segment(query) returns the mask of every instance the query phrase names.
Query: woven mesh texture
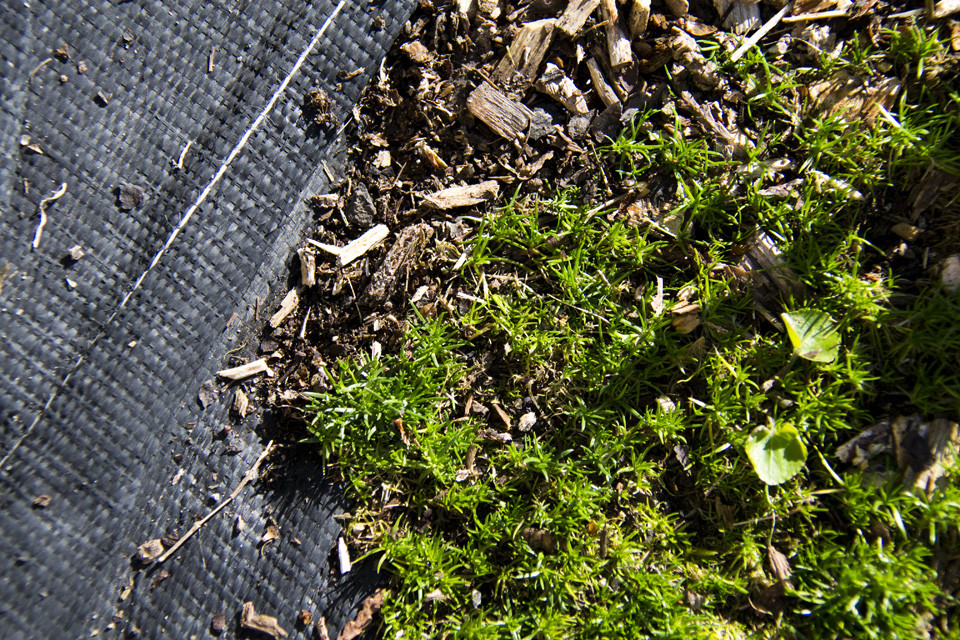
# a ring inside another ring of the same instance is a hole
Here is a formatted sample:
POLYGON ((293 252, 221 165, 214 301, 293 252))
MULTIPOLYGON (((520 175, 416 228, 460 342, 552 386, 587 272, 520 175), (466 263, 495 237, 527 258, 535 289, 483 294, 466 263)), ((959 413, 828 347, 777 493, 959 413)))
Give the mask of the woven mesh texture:
POLYGON ((300 608, 325 615, 334 638, 372 584, 361 575, 335 576, 329 558, 340 528, 332 516, 344 508, 339 488, 319 477, 313 459, 294 460, 271 471, 272 483, 256 483, 192 539, 159 571, 134 573, 129 560, 140 543, 175 530, 181 533, 235 487, 263 449, 251 419, 230 436, 241 452, 233 455, 216 435, 227 421, 228 398, 201 410, 197 390, 259 324, 287 273, 291 253, 309 221, 303 197, 326 189, 324 163, 335 172, 342 163, 342 140, 304 126, 300 105, 304 93, 317 85, 326 89, 342 122, 412 10, 413 0, 346 1, 266 118, 155 266, 151 262, 293 68, 338 3, 255 0, 4 2, 0 15, 0 258, 0 458, 0 634, 5 638, 152 637, 206 638, 213 614, 227 612, 226 637, 235 637, 240 604, 249 599, 292 633, 300 608), (66 183, 66 194, 46 207, 48 219, 38 247, 31 252, 42 200, 66 183), (116 191, 123 182, 143 188, 144 199, 129 211, 120 210, 116 191), (261 551, 257 545, 269 514, 283 535, 261 551), (72 265, 63 257, 77 244, 87 255, 72 265), (32 506, 41 493, 52 497, 48 508, 32 506), (365 71, 341 84, 337 72, 365 71), (190 142, 181 170, 171 166, 190 142), (70 59, 51 55, 66 43, 70 59), (23 145, 27 135, 43 154, 23 145), (249 524, 235 532, 237 514, 249 524))

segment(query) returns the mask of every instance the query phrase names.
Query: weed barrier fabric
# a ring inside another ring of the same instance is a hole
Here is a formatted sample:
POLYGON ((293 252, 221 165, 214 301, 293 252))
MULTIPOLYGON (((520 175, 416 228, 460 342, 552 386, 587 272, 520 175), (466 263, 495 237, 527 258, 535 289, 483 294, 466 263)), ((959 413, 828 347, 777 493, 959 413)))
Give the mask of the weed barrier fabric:
POLYGON ((265 446, 250 418, 226 440, 216 436, 227 421, 232 392, 203 410, 196 392, 262 324, 288 275, 291 254, 310 219, 302 199, 327 187, 323 161, 335 172, 344 160, 337 126, 322 131, 304 125, 301 97, 315 86, 326 90, 342 123, 414 7, 411 0, 373 2, 207 1, 5 2, 0 14, 0 145, 0 362, 0 627, 5 638, 148 637, 207 638, 213 615, 226 613, 225 637, 239 636, 238 613, 247 599, 293 635, 299 609, 326 616, 333 637, 369 593, 370 580, 361 576, 333 577, 330 556, 340 528, 332 516, 344 507, 339 488, 318 475, 315 460, 304 454, 247 489, 161 567, 140 573, 131 570, 131 558, 139 544, 175 531, 182 534, 238 484, 265 446), (262 549, 257 546, 269 516, 279 526, 281 538, 262 549), (77 245, 85 255, 75 262, 65 256, 77 245), (40 204, 65 184, 62 198, 40 204), (48 219, 37 239, 42 208, 48 219), (45 494, 48 507, 33 504, 45 494), (237 515, 248 524, 237 531, 237 515), (128 184, 122 203, 117 191, 128 184))

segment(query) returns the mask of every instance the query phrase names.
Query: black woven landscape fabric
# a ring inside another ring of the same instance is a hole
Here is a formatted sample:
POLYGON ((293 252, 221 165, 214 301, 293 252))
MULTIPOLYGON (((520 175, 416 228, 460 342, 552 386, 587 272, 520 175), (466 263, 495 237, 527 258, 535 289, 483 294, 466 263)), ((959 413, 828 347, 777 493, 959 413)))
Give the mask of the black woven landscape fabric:
POLYGON ((214 614, 227 613, 225 637, 239 636, 238 613, 247 599, 295 636, 295 615, 301 608, 326 616, 333 637, 367 594, 369 580, 332 571, 330 555, 340 528, 332 516, 344 507, 337 487, 318 476, 313 459, 292 460, 250 487, 159 570, 134 572, 129 561, 140 542, 189 529, 193 521, 229 494, 264 448, 251 420, 220 439, 231 395, 204 409, 197 403, 198 388, 228 362, 228 351, 243 347, 274 304, 289 271, 291 254, 310 219, 302 199, 327 187, 323 161, 335 172, 343 156, 335 132, 307 128, 300 110, 304 93, 314 86, 327 89, 342 123, 414 6, 411 0, 301 2, 286 0, 121 1, 3 0, 0 18, 0 460, 0 638, 207 637, 214 614), (258 548, 269 518, 280 528, 281 539, 258 548), (75 245, 85 253, 77 262, 66 257, 75 245), (123 203, 117 201, 121 186, 132 185, 123 203), (38 496, 49 496, 49 505, 34 504, 38 496), (42 210, 48 219, 37 238, 42 210))

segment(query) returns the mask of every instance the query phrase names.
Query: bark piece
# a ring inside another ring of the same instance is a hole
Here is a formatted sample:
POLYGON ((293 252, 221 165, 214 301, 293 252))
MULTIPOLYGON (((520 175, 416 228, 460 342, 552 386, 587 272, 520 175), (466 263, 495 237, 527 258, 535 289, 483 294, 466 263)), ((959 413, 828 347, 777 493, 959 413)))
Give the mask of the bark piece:
POLYGON ((384 600, 384 593, 383 589, 378 589, 373 595, 365 600, 361 609, 355 618, 347 623, 340 635, 338 636, 338 640, 353 640, 361 635, 371 624, 373 620, 373 616, 382 608, 384 600))
POLYGON ((256 613, 253 603, 248 601, 243 604, 241 616, 241 627, 263 633, 275 638, 281 638, 288 637, 288 633, 280 627, 276 617, 256 613))
POLYGON ((363 255, 384 240, 389 234, 389 228, 382 224, 378 224, 363 234, 340 249, 337 255, 337 263, 340 268, 344 267, 363 255))
POLYGON ((571 0, 564 11, 560 16, 557 28, 569 37, 575 37, 583 26, 588 18, 596 9, 600 5, 600 0, 571 0))
POLYGON ((535 79, 541 63, 552 42, 557 21, 554 17, 526 23, 517 34, 496 69, 494 75, 496 80, 507 82, 513 79, 515 75, 519 74, 531 82, 535 79))
POLYGON ((595 90, 603 103, 608 107, 614 104, 620 104, 619 98, 613 88, 607 83, 600 66, 595 58, 591 58, 587 60, 587 67, 595 90))
POLYGON ((644 34, 647 28, 650 16, 650 12, 651 4, 650 0, 633 0, 628 17, 628 27, 632 35, 637 39, 644 34))
POLYGON ((299 292, 295 289, 291 289, 286 295, 282 301, 279 310, 269 318, 269 327, 276 328, 295 310, 299 303, 299 292))
POLYGON ((436 192, 425 197, 424 204, 430 208, 444 210, 468 206, 473 206, 496 198, 499 192, 499 184, 494 180, 488 180, 478 184, 459 187, 453 187, 436 192))
POLYGON ((415 262, 420 256, 433 235, 434 231, 432 227, 426 223, 422 223, 405 228, 398 236, 397 240, 388 252, 377 272, 373 275, 369 284, 362 297, 363 304, 367 306, 375 306, 381 304, 391 296, 403 267, 415 262))
POLYGON ((629 39, 619 23, 619 17, 616 0, 601 0, 601 5, 605 22, 605 29, 607 48, 611 68, 616 72, 633 62, 633 55, 629 39))
POLYGON ((266 371, 268 376, 272 376, 273 373, 268 366, 265 359, 262 358, 240 366, 218 371, 217 374, 220 377, 227 378, 233 380, 241 380, 266 371))
POLYGON ((574 115, 582 115, 589 112, 589 108, 581 91, 577 88, 572 79, 566 76, 561 69, 552 63, 547 63, 543 76, 536 82, 536 88, 555 100, 574 115))
POLYGON ((361 182, 356 182, 351 195, 344 210, 344 214, 350 224, 360 228, 367 228, 372 225, 376 214, 376 209, 373 199, 366 186, 361 182))
POLYGON ((532 113, 528 107, 512 99, 488 82, 485 81, 468 96, 467 107, 471 114, 483 122, 499 135, 509 140, 514 140, 522 136, 529 126, 532 118, 532 113))

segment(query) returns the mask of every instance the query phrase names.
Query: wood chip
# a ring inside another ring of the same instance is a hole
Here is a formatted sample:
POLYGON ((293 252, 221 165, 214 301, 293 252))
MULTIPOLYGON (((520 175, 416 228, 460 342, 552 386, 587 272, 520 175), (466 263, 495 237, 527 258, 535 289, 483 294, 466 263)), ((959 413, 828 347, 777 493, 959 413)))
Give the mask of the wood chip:
POLYGON ((541 63, 552 42, 557 21, 554 17, 526 23, 517 34, 494 72, 494 79, 503 82, 511 82, 517 74, 532 82, 536 77, 541 63))
POLYGON ((301 274, 301 284, 305 287, 310 287, 316 285, 316 255, 313 250, 306 248, 302 248, 297 251, 300 260, 301 274))
POLYGON ((712 0, 719 15, 723 17, 723 24, 724 28, 735 33, 742 35, 754 30, 760 25, 760 4, 755 0, 712 0))
POLYGON ((511 421, 508 415, 498 404, 493 404, 493 408, 500 418, 505 425, 508 430, 511 428, 511 421))
POLYGON ((325 617, 321 615, 316 621, 314 625, 314 629, 316 637, 320 640, 330 640, 325 617))
POLYGON ((960 12, 960 0, 941 0, 936 3, 934 10, 934 17, 939 19, 960 12))
POLYGON ((773 285, 782 292, 789 295, 795 295, 799 293, 801 288, 797 274, 791 269, 785 266, 785 261, 781 251, 773 239, 766 232, 761 232, 752 238, 747 247, 746 253, 738 266, 748 272, 753 272, 765 282, 773 285))
POLYGON ((353 640, 361 636, 372 623, 374 615, 382 608, 384 600, 385 594, 383 589, 378 589, 373 595, 365 600, 361 609, 353 620, 349 621, 339 636, 337 640, 353 640))
POLYGON ((687 334, 695 330, 701 323, 699 316, 695 314, 680 315, 672 321, 672 326, 678 333, 687 334))
POLYGON ((633 0, 628 16, 628 27, 632 35, 636 38, 641 37, 645 32, 649 23, 651 3, 650 0, 633 0))
POLYGON ((350 572, 352 568, 352 564, 347 546, 343 538, 339 536, 337 543, 338 558, 340 575, 343 575, 350 572))
POLYGON ((593 86, 604 105, 608 107, 614 104, 620 104, 620 101, 614 89, 607 83, 600 66, 595 58, 590 58, 586 62, 593 86))
POLYGON ((267 373, 268 377, 272 377, 273 373, 268 366, 266 360, 262 358, 243 365, 223 370, 217 372, 217 376, 233 380, 241 380, 263 372, 267 373))
POLYGON ((554 99, 571 113, 575 115, 583 115, 589 112, 589 108, 581 91, 577 88, 572 79, 566 76, 561 69, 552 63, 547 63, 543 76, 536 82, 536 88, 543 93, 554 99))
POLYGON ((341 268, 349 264, 369 251, 383 241, 389 234, 389 230, 387 226, 382 224, 378 224, 359 237, 340 249, 337 255, 337 265, 341 268))
POLYGON ((254 607, 253 603, 248 601, 243 604, 241 616, 241 627, 263 633, 275 638, 283 638, 289 635, 284 629, 280 627, 276 617, 256 613, 254 607))
POLYGON ((488 126, 499 135, 509 140, 514 140, 523 136, 529 127, 531 119, 533 114, 528 107, 512 99, 488 82, 485 81, 468 96, 467 106, 470 113, 488 126))
POLYGON ((247 396, 242 389, 238 388, 235 394, 234 404, 233 406, 234 410, 241 419, 246 417, 249 404, 249 401, 247 396))
POLYGON ((211 633, 215 636, 219 636, 224 632, 226 624, 226 617, 225 613, 218 613, 213 616, 210 627, 211 633))
POLYGON ((941 285, 948 294, 952 295, 960 291, 960 254, 953 254, 944 259, 937 268, 941 285))
POLYGON ((496 198, 499 193, 499 183, 493 179, 478 184, 459 187, 453 187, 439 191, 424 197, 424 205, 437 210, 447 210, 456 208, 476 205, 496 198))
POLYGON ((621 70, 633 61, 633 55, 630 40, 619 23, 619 18, 616 0, 601 0, 601 5, 604 17, 607 48, 610 66, 615 71, 621 70))
POLYGON ((960 425, 948 419, 940 418, 925 422, 917 416, 896 418, 892 424, 897 461, 904 473, 904 483, 907 488, 921 490, 929 496, 946 482, 948 470, 954 466, 960 441, 960 425))
POLYGON ((281 302, 280 308, 276 313, 272 315, 268 322, 270 326, 275 329, 295 310, 299 303, 299 292, 295 289, 291 289, 286 295, 281 302))
POLYGON ((689 4, 688 0, 665 0, 666 5, 674 16, 680 18, 685 16, 689 11, 689 4))
POLYGON ((154 539, 146 542, 138 547, 136 555, 137 560, 144 564, 152 563, 160 557, 164 550, 162 543, 160 539, 154 539))
POLYGON ((600 4, 600 0, 571 0, 558 21, 557 28, 569 37, 576 37, 588 18, 596 9, 600 4))
POLYGON ((43 509, 48 508, 51 503, 52 499, 50 495, 46 494, 42 494, 33 499, 32 506, 37 509, 43 509))
POLYGON ((549 553, 553 553, 557 551, 557 537, 552 533, 546 530, 532 527, 526 527, 521 532, 521 536, 532 548, 549 553))

